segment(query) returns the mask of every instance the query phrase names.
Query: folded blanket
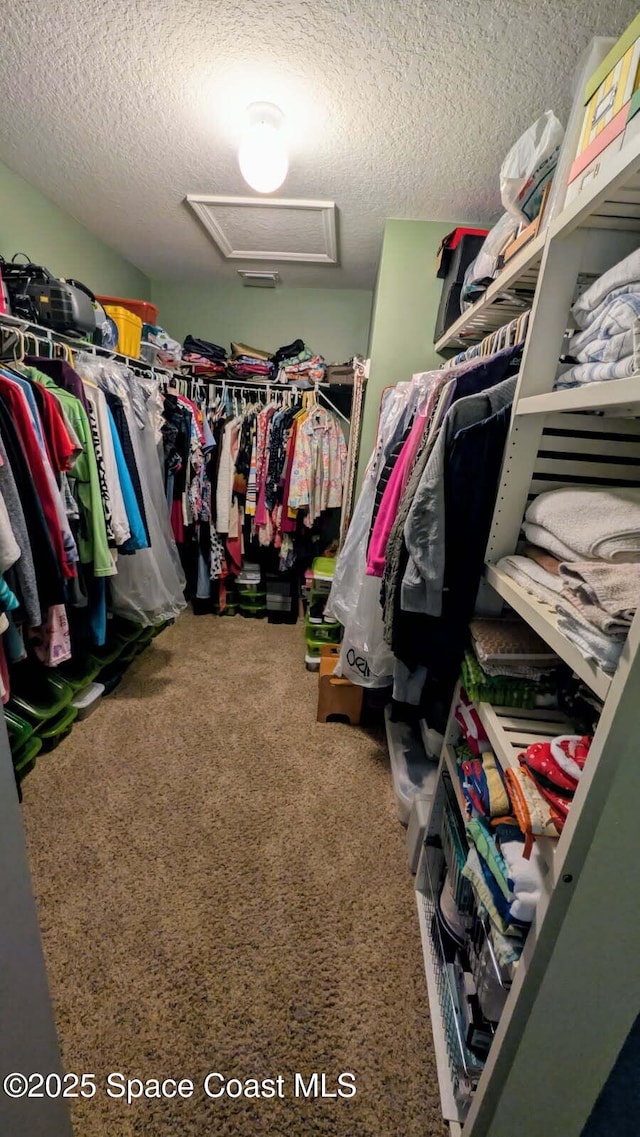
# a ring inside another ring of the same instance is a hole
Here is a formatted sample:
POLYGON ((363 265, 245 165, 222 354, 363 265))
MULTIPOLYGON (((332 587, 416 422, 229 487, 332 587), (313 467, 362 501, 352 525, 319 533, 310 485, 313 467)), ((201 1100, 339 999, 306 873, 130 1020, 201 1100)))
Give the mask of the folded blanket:
POLYGON ((636 373, 637 369, 633 355, 616 362, 604 363, 596 362, 580 363, 563 372, 556 380, 554 389, 564 389, 571 388, 589 383, 609 381, 626 378, 636 373))
POLYGON ((640 601, 640 564, 611 564, 599 561, 576 562, 561 564, 560 569, 565 589, 600 607, 611 616, 630 624, 640 601))
POLYGON ((611 614, 592 600, 587 598, 579 591, 574 590, 565 584, 563 591, 563 599, 569 606, 567 610, 571 615, 573 609, 594 629, 606 636, 620 637, 625 638, 628 633, 631 621, 611 614))
MULTIPOLYGON (((560 558, 572 560, 598 558, 615 563, 640 561, 640 488, 627 487, 605 488, 590 488, 566 487, 541 494, 530 504, 525 516, 526 522, 540 528, 543 536, 548 533, 570 550, 575 550, 574 556, 560 558)), ((529 540, 555 552, 546 540, 530 537, 525 525, 525 532, 529 540)))
POLYGON ((581 362, 599 361, 610 363, 625 359, 634 354, 634 329, 640 313, 640 292, 629 292, 610 298, 601 307, 601 313, 597 320, 591 321, 585 329, 571 337, 567 352, 581 362))
POLYGON ((578 299, 573 305, 572 313, 578 326, 584 328, 602 303, 617 290, 620 295, 620 290, 627 289, 629 285, 640 283, 640 248, 619 262, 597 279, 578 299))

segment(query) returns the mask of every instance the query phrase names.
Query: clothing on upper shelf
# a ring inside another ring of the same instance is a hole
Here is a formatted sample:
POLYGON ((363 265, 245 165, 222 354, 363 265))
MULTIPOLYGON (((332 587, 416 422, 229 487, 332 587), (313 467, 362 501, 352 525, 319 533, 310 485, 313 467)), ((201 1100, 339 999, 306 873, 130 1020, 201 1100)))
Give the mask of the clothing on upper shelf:
POLYGON ((568 356, 576 361, 574 365, 562 371, 556 381, 556 388, 561 389, 589 383, 626 378, 638 371, 638 364, 634 355, 635 328, 640 314, 640 251, 636 250, 597 279, 574 303, 571 314, 578 330, 571 336, 567 350, 568 356))

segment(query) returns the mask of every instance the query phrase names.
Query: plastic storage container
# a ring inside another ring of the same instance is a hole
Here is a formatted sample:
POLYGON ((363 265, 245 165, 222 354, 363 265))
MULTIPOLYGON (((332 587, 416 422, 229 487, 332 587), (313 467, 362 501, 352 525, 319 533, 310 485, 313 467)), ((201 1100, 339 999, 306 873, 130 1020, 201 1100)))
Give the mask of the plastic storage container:
POLYGON ((83 690, 79 691, 72 701, 72 705, 78 713, 78 721, 81 721, 88 717, 98 706, 105 691, 104 683, 90 682, 83 690))
POLYGON ((78 715, 77 709, 70 704, 62 710, 60 714, 49 719, 38 729, 37 734, 41 741, 43 751, 51 751, 69 734, 78 715))
POLYGON ((158 324, 159 311, 157 307, 148 301, 137 300, 133 299, 109 296, 98 296, 97 294, 96 299, 104 306, 106 311, 107 306, 115 306, 125 308, 141 320, 142 323, 146 323, 154 326, 158 324))
POLYGON ((316 624, 311 622, 308 613, 305 618, 305 638, 308 643, 310 640, 324 644, 337 644, 341 641, 342 633, 342 627, 339 623, 333 624, 316 624))
POLYGON ((417 796, 432 798, 436 788, 438 763, 427 758, 420 738, 409 723, 391 721, 391 705, 385 707, 385 721, 393 784, 396 797, 398 818, 403 825, 408 826, 413 799, 417 796))
POLYGON ((104 305, 105 311, 114 321, 118 329, 118 346, 117 350, 121 353, 136 359, 140 358, 142 329, 143 321, 130 310, 120 305, 104 305))

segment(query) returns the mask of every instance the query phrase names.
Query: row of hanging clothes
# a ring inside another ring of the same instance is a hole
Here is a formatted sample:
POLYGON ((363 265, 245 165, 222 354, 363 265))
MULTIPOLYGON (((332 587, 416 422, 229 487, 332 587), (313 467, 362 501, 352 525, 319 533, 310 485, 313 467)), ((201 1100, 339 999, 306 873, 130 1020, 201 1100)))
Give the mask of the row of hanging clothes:
POLYGON ((14 666, 24 663, 58 667, 105 641, 110 616, 145 626, 159 625, 174 618, 184 607, 184 575, 171 530, 164 489, 161 433, 163 404, 158 378, 151 369, 135 372, 117 361, 55 344, 32 333, 3 329, 0 374, 0 658, 3 702, 9 700, 14 666))
POLYGON ((418 375, 383 392, 376 445, 366 470, 361 491, 336 567, 327 612, 345 626, 338 672, 365 687, 393 686, 394 715, 405 718, 425 717, 442 728, 462 660, 482 572, 523 344, 512 344, 489 356, 475 350, 452 365, 418 375))
POLYGON ((347 460, 347 447, 342 422, 349 422, 319 391, 207 383, 176 381, 165 388, 163 425, 166 491, 174 537, 180 550, 195 611, 209 611, 208 601, 224 602, 225 583, 239 576, 246 562, 286 574, 337 543, 347 460))

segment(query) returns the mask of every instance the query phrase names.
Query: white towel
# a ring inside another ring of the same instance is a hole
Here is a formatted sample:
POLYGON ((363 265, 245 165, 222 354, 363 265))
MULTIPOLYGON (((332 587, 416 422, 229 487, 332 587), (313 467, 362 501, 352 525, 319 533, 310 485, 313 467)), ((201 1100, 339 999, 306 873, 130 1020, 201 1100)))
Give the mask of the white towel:
POLYGON ((555 553, 549 542, 549 536, 559 542, 569 551, 574 550, 574 556, 560 555, 561 560, 601 559, 615 563, 640 562, 640 488, 589 488, 567 487, 541 494, 530 504, 525 517, 526 523, 542 530, 534 536, 525 528, 527 539, 555 553))
POLYGON ((557 537, 542 527, 525 521, 523 525, 523 530, 528 542, 540 546, 563 562, 567 561, 571 562, 580 560, 578 553, 565 544, 557 537))

